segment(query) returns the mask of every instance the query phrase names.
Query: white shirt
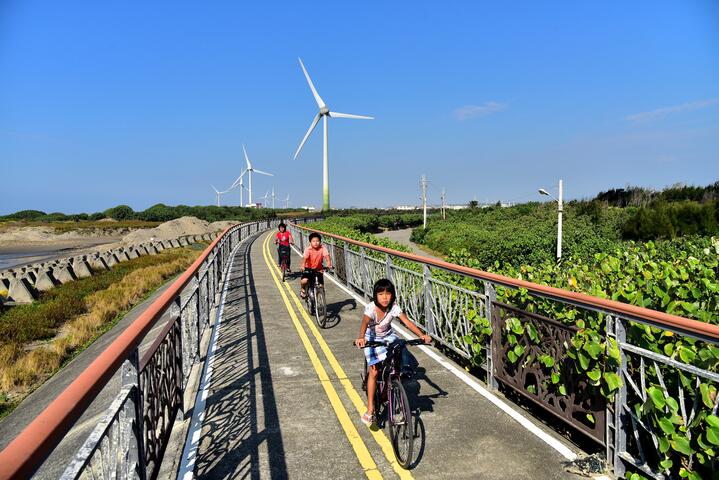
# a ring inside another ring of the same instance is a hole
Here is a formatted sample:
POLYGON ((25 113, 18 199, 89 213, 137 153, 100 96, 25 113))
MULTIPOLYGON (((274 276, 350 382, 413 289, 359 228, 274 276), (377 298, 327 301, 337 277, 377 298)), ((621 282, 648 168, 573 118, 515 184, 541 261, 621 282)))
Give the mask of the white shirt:
POLYGON ((364 311, 364 315, 368 316, 370 320, 368 324, 368 332, 377 337, 384 337, 393 333, 391 324, 394 319, 399 317, 402 313, 401 308, 395 303, 389 312, 386 313, 382 319, 382 317, 378 318, 378 313, 374 302, 370 302, 366 307, 364 311))

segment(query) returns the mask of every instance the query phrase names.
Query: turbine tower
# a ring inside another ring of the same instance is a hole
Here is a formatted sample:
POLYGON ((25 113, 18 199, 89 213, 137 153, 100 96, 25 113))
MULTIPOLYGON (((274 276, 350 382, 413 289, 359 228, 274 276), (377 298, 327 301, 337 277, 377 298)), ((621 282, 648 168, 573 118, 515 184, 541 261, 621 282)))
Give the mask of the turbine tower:
POLYGON ((285 208, 288 209, 289 209, 289 207, 290 195, 288 194, 285 200, 285 208))
POLYGON ((253 168, 250 161, 244 145, 243 143, 243 150, 247 165, 246 173, 248 173, 249 183, 249 190, 248 188, 249 195, 249 199, 248 203, 252 206, 252 173, 256 173, 269 176, 273 176, 273 174, 269 173, 259 170, 253 168))
POLYGON ((244 185, 243 180, 244 175, 247 173, 247 169, 243 170, 241 174, 235 181, 230 188, 231 189, 239 185, 240 195, 240 206, 243 207, 245 206, 243 202, 243 189, 245 189, 244 185))
POLYGON ((328 144, 328 117, 337 118, 368 119, 373 119, 373 117, 331 112, 317 92, 307 71, 301 59, 299 59, 300 64, 305 76, 319 109, 319 111, 313 120, 306 134, 300 144, 293 158, 296 159, 309 136, 317 125, 321 117, 324 131, 323 140, 323 210, 326 211, 330 209, 329 190, 328 144))
POLYGON ((275 209, 275 194, 274 185, 272 188, 272 192, 271 196, 272 200, 272 209, 275 209))
POLYGON ((263 204, 262 204, 265 209, 267 205, 267 197, 268 197, 270 193, 268 189, 265 194, 263 198, 263 204))

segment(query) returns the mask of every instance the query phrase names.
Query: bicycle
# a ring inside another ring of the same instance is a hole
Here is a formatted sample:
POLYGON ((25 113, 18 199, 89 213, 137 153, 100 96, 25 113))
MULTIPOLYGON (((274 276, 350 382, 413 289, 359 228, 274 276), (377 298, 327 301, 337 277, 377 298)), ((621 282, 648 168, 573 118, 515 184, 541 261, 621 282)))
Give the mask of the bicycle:
POLYGON ((285 282, 286 277, 289 270, 289 265, 290 247, 283 248, 283 246, 279 246, 278 248, 280 256, 281 261, 280 262, 280 267, 282 274, 282 281, 285 282))
MULTIPOLYGON (((400 339, 390 344, 384 342, 368 341, 364 348, 371 347, 386 346, 388 350, 386 359, 379 364, 380 368, 375 391, 375 418, 380 419, 379 411, 383 410, 386 415, 387 423, 389 427, 392 446, 397 462, 407 470, 412 460, 413 447, 415 438, 413 418, 408 399, 401 380, 402 356, 404 350, 408 345, 413 346, 426 344, 422 339, 404 340, 400 339)), ((367 393, 368 366, 365 358, 362 379, 362 388, 367 393)))
MULTIPOLYGON (((321 270, 305 269, 304 273, 311 273, 307 287, 305 300, 307 308, 309 314, 314 316, 320 328, 324 328, 327 322, 326 313, 326 305, 324 287, 317 281, 317 277, 321 270)), ((324 268, 322 269, 327 271, 330 269, 324 268)))

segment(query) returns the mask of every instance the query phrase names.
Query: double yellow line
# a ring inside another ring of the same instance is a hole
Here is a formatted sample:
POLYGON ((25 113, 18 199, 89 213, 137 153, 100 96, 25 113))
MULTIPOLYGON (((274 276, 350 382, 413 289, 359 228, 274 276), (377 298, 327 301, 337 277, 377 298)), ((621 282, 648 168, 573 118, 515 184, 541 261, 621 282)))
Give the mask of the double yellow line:
MULTIPOLYGON (((358 414, 362 414, 366 410, 364 402, 353 386, 342 368, 315 325, 314 321, 307 313, 298 297, 289 285, 280 281, 280 271, 273 261, 269 248, 270 234, 263 241, 263 256, 273 279, 281 295, 291 319, 304 346, 328 398, 347 437, 368 479, 379 479, 383 478, 339 397, 307 334, 301 324, 289 300, 291 298, 297 309, 319 345, 327 361, 337 377, 358 414)), ((409 471, 402 468, 396 461, 391 444, 383 432, 371 430, 371 434, 381 449, 394 470, 401 479, 409 480, 413 478, 409 471)))

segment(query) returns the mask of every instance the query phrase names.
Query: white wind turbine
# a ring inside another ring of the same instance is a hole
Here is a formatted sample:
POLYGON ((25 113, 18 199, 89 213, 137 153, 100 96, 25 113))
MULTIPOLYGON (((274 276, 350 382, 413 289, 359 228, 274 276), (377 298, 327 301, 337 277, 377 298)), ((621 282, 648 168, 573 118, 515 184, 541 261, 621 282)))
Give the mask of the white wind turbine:
POLYGON ((245 169, 246 170, 243 170, 241 174, 235 181, 230 188, 231 189, 235 187, 235 186, 239 186, 240 194, 240 206, 243 207, 245 206, 243 202, 243 190, 247 189, 244 185, 243 180, 244 175, 249 171, 245 169))
POLYGON ((272 192, 271 196, 272 200, 272 209, 275 209, 275 194, 274 185, 272 188, 272 192))
POLYGON ((265 194, 263 198, 263 207, 267 208, 267 197, 268 197, 270 193, 268 189, 265 194))
POLYGON ((247 170, 249 181, 249 190, 248 188, 249 196, 249 204, 252 205, 252 176, 253 172, 256 173, 269 176, 273 176, 273 174, 258 170, 253 168, 250 161, 243 143, 243 150, 247 165, 247 170))
POLYGON ((234 187, 231 187, 227 190, 223 191, 219 191, 212 185, 210 185, 213 190, 215 191, 216 195, 216 203, 218 207, 221 206, 220 203, 220 199, 222 194, 226 193, 234 187))
POLYGON ((328 118, 374 119, 373 117, 331 112, 316 90, 306 69, 300 58, 299 60, 300 64, 313 95, 319 108, 319 112, 313 120, 307 132, 294 155, 295 160, 305 143, 321 118, 322 118, 324 131, 323 140, 323 210, 329 210, 330 206, 329 195, 329 178, 328 155, 328 118))
POLYGON ((289 207, 290 195, 288 194, 285 200, 285 208, 288 209, 289 207))

